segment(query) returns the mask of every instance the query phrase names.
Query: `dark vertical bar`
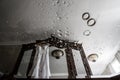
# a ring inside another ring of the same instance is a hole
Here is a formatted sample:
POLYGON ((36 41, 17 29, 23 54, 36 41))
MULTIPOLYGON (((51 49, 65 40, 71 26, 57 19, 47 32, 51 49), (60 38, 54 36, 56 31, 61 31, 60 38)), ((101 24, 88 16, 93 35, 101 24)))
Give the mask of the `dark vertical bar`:
POLYGON ((81 47, 80 52, 81 57, 86 71, 87 76, 86 77, 86 78, 90 78, 90 77, 92 74, 92 72, 88 62, 84 51, 83 47, 81 47))
POLYGON ((10 74, 13 75, 17 74, 19 67, 23 57, 25 49, 23 48, 26 46, 22 45, 22 47, 18 57, 16 62, 12 73, 10 74))
POLYGON ((68 75, 69 73, 68 78, 71 79, 75 79, 77 74, 77 73, 74 61, 72 51, 73 50, 69 47, 68 47, 65 49, 67 62, 68 70, 68 75))
POLYGON ((34 58, 36 53, 36 49, 35 46, 32 52, 32 53, 29 64, 28 66, 26 75, 28 76, 29 73, 32 67, 34 62, 34 58))

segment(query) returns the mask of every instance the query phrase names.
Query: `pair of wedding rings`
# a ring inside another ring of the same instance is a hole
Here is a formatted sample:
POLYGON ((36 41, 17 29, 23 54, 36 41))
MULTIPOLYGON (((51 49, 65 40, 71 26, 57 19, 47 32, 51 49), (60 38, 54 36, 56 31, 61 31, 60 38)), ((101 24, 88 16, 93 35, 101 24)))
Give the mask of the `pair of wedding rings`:
POLYGON ((96 24, 96 20, 94 18, 90 18, 90 14, 87 12, 86 12, 82 14, 82 18, 83 20, 87 20, 87 25, 90 26, 94 26, 96 24))

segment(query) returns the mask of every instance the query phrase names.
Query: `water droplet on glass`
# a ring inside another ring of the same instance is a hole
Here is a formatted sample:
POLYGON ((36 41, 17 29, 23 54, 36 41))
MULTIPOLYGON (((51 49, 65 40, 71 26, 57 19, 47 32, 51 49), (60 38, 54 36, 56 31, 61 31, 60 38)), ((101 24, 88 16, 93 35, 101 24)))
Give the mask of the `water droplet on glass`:
POLYGON ((69 34, 69 31, 65 31, 65 34, 69 34))
POLYGON ((65 36, 69 36, 70 35, 69 31, 65 31, 65 36))
POLYGON ((59 4, 60 2, 60 0, 57 0, 56 3, 59 4))
POLYGON ((70 2, 63 1, 62 3, 67 7, 71 6, 70 5, 70 2))
POLYGON ((70 35, 68 34, 63 35, 66 37, 67 37, 70 35))
POLYGON ((59 32, 58 37, 62 37, 62 33, 60 33, 59 32))
POLYGON ((53 5, 55 6, 59 4, 60 2, 60 0, 55 0, 57 1, 53 0, 54 1, 53 5))
POLYGON ((87 30, 83 32, 84 37, 85 36, 88 36, 92 33, 88 30, 87 30))
POLYGON ((61 33, 63 31, 61 30, 57 30, 58 33, 61 33))
POLYGON ((61 17, 57 17, 58 20, 61 20, 63 18, 61 17))
POLYGON ((66 1, 61 2, 64 4, 66 4, 66 1))

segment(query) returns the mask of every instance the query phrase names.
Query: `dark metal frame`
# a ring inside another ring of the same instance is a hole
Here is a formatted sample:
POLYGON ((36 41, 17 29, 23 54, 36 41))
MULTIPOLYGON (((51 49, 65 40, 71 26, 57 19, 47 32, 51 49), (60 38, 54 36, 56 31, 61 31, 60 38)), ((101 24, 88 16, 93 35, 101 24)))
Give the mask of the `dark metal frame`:
MULTIPOLYGON (((50 46, 54 46, 58 48, 65 48, 67 63, 68 67, 68 71, 69 75, 68 78, 75 79, 77 74, 77 73, 73 57, 72 53, 72 49, 79 50, 80 52, 80 56, 81 54, 82 59, 86 72, 87 73, 86 78, 90 79, 91 74, 92 76, 92 72, 91 70, 85 54, 84 50, 82 46, 82 44, 74 43, 76 42, 71 42, 64 40, 59 39, 53 36, 50 36, 52 37, 45 40, 37 40, 36 43, 24 44, 22 46, 21 51, 17 59, 17 61, 14 67, 14 68, 13 72, 6 77, 6 76, 3 78, 7 78, 5 80, 7 79, 8 80, 25 79, 31 79, 28 75, 29 72, 33 64, 33 62, 36 50, 34 49, 36 48, 35 45, 38 44, 36 45, 43 44, 50 44, 50 46), (18 71, 20 64, 22 60, 22 58, 24 54, 25 51, 30 50, 32 49, 33 50, 32 53, 32 55, 30 59, 29 65, 27 71, 27 78, 15 78, 14 75, 16 75, 18 71)), ((96 80, 95 78, 93 79, 92 80, 93 80, 95 79, 96 80)), ((36 80, 38 79, 33 79, 36 80)), ((118 76, 117 77, 118 79, 118 76)))
POLYGON ((77 73, 74 60, 73 58, 72 49, 69 47, 65 49, 66 55, 67 64, 68 68, 68 75, 69 73, 68 78, 71 79, 75 79, 77 75, 77 73))
POLYGON ((87 75, 86 77, 91 78, 89 77, 90 75, 91 77, 92 73, 86 58, 85 55, 84 50, 83 52, 82 44, 78 44, 78 43, 71 42, 64 40, 59 39, 53 36, 50 36, 52 37, 45 40, 37 40, 36 43, 27 44, 23 44, 20 54, 18 57, 15 67, 12 73, 13 75, 17 74, 18 69, 23 56, 24 52, 28 50, 33 49, 32 55, 30 59, 29 65, 27 71, 27 75, 29 78, 28 74, 33 64, 33 62, 35 54, 35 47, 36 49, 35 45, 37 44, 37 45, 41 44, 45 44, 49 43, 51 45, 49 46, 54 46, 58 48, 65 48, 66 55, 67 57, 66 56, 68 66, 68 70, 69 76, 68 78, 76 78, 77 72, 76 70, 74 61, 72 53, 72 49, 79 50, 81 55, 81 57, 82 55, 84 59, 82 59, 85 67, 86 66, 88 67, 86 68, 85 68, 87 75))

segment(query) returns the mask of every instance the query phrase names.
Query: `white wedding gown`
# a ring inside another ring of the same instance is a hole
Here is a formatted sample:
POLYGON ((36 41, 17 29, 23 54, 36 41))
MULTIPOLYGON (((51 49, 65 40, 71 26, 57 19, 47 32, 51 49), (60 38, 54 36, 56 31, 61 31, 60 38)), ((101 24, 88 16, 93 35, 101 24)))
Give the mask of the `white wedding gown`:
POLYGON ((32 78, 49 78, 51 74, 50 73, 49 60, 49 46, 47 45, 43 45, 41 46, 37 46, 36 49, 36 54, 34 59, 34 63, 31 70, 29 74, 32 78))

